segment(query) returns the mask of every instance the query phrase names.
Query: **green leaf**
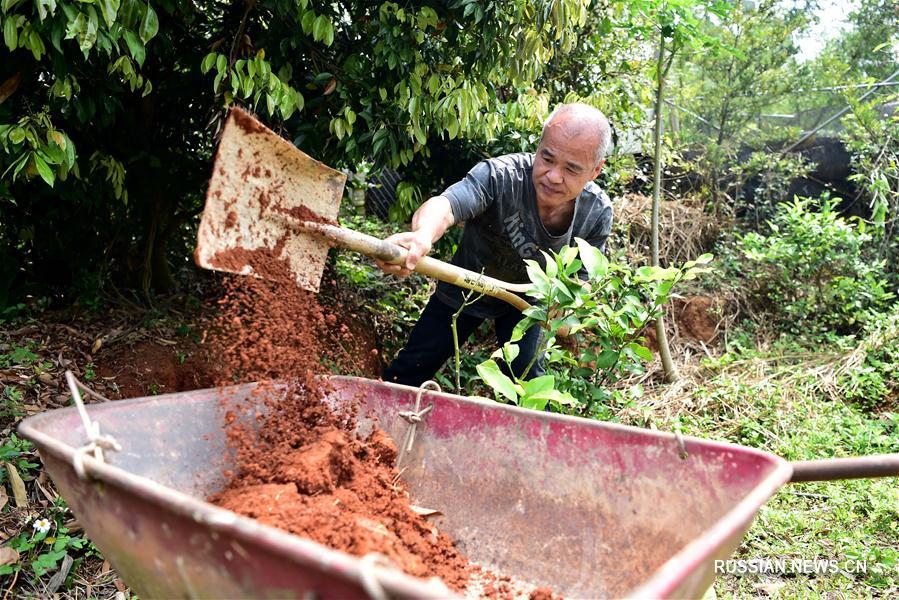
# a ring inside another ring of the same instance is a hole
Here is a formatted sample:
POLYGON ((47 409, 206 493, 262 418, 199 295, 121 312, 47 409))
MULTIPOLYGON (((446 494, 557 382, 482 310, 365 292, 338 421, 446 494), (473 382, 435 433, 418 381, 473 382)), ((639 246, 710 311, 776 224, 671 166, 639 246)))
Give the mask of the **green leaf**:
POLYGON ((216 60, 216 67, 217 71, 221 73, 227 70, 228 64, 228 60, 226 56, 222 54, 219 54, 216 60))
POLYGON ((101 12, 108 27, 111 27, 115 21, 120 5, 120 0, 100 0, 100 6, 101 12))
POLYGON ((213 52, 206 55, 201 63, 201 73, 206 74, 212 68, 216 61, 217 54, 213 52))
POLYGON ((28 36, 28 43, 27 45, 31 50, 35 60, 39 60, 46 50, 45 46, 41 37, 37 30, 32 29, 28 36))
POLYGON ((520 352, 520 349, 518 345, 513 343, 505 343, 502 348, 501 351, 503 358, 507 364, 511 364, 518 356, 520 352))
MULTIPOLYGON (((145 59, 145 47, 137 35, 133 32, 129 30, 125 30, 123 35, 127 46, 131 55, 139 66, 142 66, 145 59)), ((204 58, 203 65, 207 65, 208 61, 208 67, 203 70, 204 75, 211 67, 212 63, 215 59, 215 55, 211 53, 204 58)))
POLYGON ((549 283, 549 279, 542 269, 540 268, 539 264, 532 260, 526 260, 526 270, 530 280, 542 291, 548 287, 549 283))
POLYGON ((544 397, 526 396, 521 398, 519 405, 524 408, 541 411, 544 410, 549 399, 544 397))
POLYGON ((315 21, 315 13, 311 10, 307 10, 303 15, 301 19, 301 25, 303 32, 307 35, 312 33, 315 21))
POLYGON ((530 396, 535 395, 539 393, 548 391, 553 389, 555 381, 555 377, 552 375, 544 375, 522 383, 525 395, 530 396))
POLYGON ((3 25, 3 29, 4 41, 8 49, 12 51, 16 49, 18 42, 18 29, 14 18, 12 15, 8 15, 4 20, 3 25))
POLYGON ((151 5, 147 4, 145 13, 141 23, 139 32, 141 40, 146 44, 148 42, 158 33, 159 24, 157 14, 151 5))
POLYGON ((413 134, 416 140, 422 146, 426 145, 427 139, 426 135, 423 130, 419 127, 413 127, 413 134))
POLYGON ((52 16, 55 11, 56 7, 56 0, 36 0, 35 4, 38 12, 39 20, 42 21, 49 15, 52 16))
MULTIPOLYGON (((548 389, 528 396, 528 401, 547 400, 555 401, 561 404, 570 405, 574 405, 578 404, 577 400, 569 393, 553 389, 548 389)), ((541 410, 545 407, 545 403, 538 409, 541 410)), ((524 399, 522 399, 522 407, 524 404, 524 399)))
POLYGON ((597 369, 606 369, 612 366, 618 359, 620 353, 610 349, 604 349, 594 362, 597 369))
POLYGON ((497 393, 501 395, 510 401, 517 404, 518 395, 514 384, 511 379, 502 372, 496 362, 492 360, 488 360, 476 366, 476 369, 480 377, 497 393))
POLYGON ((594 279, 605 276, 608 270, 608 261, 599 249, 592 245, 587 241, 580 238, 575 238, 578 246, 580 259, 590 278, 594 279))
POLYGON ((52 170, 46 162, 38 155, 33 153, 32 156, 36 169, 43 180, 52 188, 55 180, 55 176, 52 170))
POLYGON ((637 356, 646 361, 652 361, 653 355, 651 351, 646 347, 636 343, 637 342, 631 342, 627 347, 631 349, 637 356))
POLYGON ((315 18, 312 29, 313 37, 316 41, 321 41, 325 39, 326 30, 329 25, 329 21, 325 15, 320 15, 315 18))

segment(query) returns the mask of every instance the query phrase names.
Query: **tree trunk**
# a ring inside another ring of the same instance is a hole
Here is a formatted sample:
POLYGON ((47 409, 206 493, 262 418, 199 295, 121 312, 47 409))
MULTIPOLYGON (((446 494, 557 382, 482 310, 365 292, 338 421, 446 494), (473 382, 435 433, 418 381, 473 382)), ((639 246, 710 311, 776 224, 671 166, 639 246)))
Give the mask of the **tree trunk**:
MULTIPOLYGON (((665 37, 661 34, 657 67, 657 84, 655 108, 655 118, 653 138, 654 144, 654 178, 652 202, 651 229, 651 245, 652 265, 658 267, 660 263, 659 258, 659 217, 661 197, 662 152, 663 108, 665 79, 668 71, 665 67, 665 37)), ((678 374, 672 359, 664 324, 664 315, 660 315, 655 323, 660 357, 668 383, 678 380, 678 374)))

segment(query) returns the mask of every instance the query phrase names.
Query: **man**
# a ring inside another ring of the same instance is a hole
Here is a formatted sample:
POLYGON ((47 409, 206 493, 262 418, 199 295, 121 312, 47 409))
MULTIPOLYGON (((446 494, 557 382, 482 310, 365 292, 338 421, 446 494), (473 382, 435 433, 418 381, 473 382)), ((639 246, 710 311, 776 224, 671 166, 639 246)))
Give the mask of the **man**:
MULTIPOLYGON (((463 236, 452 263, 512 283, 528 282, 524 259, 543 261, 540 251, 558 251, 580 237, 602 250, 611 230, 612 210, 608 196, 592 181, 598 176, 611 142, 610 124, 599 110, 585 104, 570 104, 559 107, 546 121, 536 154, 512 154, 482 161, 471 170, 465 178, 424 203, 413 216, 411 230, 387 238, 409 250, 405 265, 378 264, 384 271, 404 277, 411 273, 419 259, 429 253, 434 243, 453 225, 465 221, 463 236)), ((383 380, 417 387, 432 377, 454 352, 451 325, 453 315, 463 303, 464 290, 440 281, 405 345, 383 375, 383 380)), ((500 300, 486 296, 465 308, 457 320, 458 340, 462 345, 485 319, 494 319, 498 344, 505 344, 522 316, 520 311, 500 300)), ((533 359, 540 341, 539 327, 532 327, 518 343, 520 352, 511 367, 519 378, 533 359)), ((529 378, 543 373, 539 359, 527 374, 529 378)))

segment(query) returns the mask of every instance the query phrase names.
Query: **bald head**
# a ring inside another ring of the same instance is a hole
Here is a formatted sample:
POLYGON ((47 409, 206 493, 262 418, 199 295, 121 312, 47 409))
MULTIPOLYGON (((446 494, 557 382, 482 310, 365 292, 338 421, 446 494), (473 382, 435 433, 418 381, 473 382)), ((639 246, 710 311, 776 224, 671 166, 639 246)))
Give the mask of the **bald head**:
POLYGON ((589 137, 595 145, 595 157, 594 166, 599 165, 611 148, 612 144, 611 130, 608 120, 602 112, 592 106, 581 103, 561 104, 545 121, 541 138, 541 143, 549 128, 556 128, 567 138, 589 137))

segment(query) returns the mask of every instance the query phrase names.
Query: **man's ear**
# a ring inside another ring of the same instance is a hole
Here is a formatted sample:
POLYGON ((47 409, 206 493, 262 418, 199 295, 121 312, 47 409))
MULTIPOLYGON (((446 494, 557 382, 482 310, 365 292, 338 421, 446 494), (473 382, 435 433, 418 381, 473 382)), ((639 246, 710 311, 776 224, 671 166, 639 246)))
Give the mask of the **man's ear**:
POLYGON ((593 173, 591 179, 596 179, 600 173, 601 169, 605 162, 605 159, 601 159, 595 168, 593 173))

